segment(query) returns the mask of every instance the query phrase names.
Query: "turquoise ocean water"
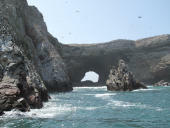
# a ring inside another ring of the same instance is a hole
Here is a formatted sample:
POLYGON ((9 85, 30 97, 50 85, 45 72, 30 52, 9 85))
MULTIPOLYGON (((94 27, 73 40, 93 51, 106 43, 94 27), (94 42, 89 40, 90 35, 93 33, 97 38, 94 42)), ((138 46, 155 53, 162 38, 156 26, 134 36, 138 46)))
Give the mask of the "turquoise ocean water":
POLYGON ((170 128, 170 87, 155 87, 149 86, 149 89, 145 90, 143 89, 130 92, 110 92, 106 90, 106 87, 92 87, 74 88, 74 91, 69 93, 51 94, 51 98, 49 102, 45 103, 43 109, 36 109, 29 111, 31 112, 24 113, 16 111, 6 112, 4 116, 0 117, 0 128, 170 128))

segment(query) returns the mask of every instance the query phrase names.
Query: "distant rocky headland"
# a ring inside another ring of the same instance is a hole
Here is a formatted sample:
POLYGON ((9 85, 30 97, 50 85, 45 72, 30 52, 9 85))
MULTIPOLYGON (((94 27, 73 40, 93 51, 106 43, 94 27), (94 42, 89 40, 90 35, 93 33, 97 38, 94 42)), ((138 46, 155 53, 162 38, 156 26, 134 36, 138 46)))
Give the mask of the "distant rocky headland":
POLYGON ((117 66, 118 60, 123 59, 128 65, 130 70, 138 80, 148 84, 153 84, 161 80, 170 81, 170 35, 163 35, 132 41, 134 40, 116 40, 104 43, 83 45, 78 44, 66 45, 62 44, 47 31, 47 28, 42 15, 35 6, 28 6, 28 5, 26 0, 0 0, 0 113, 16 108, 22 111, 29 111, 30 108, 40 108, 43 106, 43 102, 49 100, 48 92, 63 92, 72 91, 74 85, 71 83, 80 83, 86 72, 93 71, 99 74, 99 83, 105 84, 112 66, 113 65, 117 66))

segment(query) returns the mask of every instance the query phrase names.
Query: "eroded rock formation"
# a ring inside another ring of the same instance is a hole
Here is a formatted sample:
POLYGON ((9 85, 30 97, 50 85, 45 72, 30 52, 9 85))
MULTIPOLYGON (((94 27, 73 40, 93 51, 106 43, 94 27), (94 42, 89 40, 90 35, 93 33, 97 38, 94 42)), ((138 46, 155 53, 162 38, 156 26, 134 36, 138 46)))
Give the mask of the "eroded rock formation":
POLYGON ((143 84, 139 82, 137 82, 133 74, 131 73, 133 72, 129 72, 128 69, 127 65, 125 64, 124 60, 120 59, 122 60, 119 60, 118 68, 116 69, 113 67, 110 71, 109 77, 106 82, 107 88, 108 90, 113 91, 131 91, 137 89, 142 89, 140 88, 146 89, 147 87, 143 84))
POLYGON ((47 90, 41 78, 34 68, 35 68, 33 64, 28 59, 24 54, 22 50, 14 43, 15 41, 14 37, 16 33, 15 32, 4 17, 0 17, 0 24, 1 22, 0 31, 0 110, 1 112, 6 111, 8 111, 15 108, 21 111, 29 111, 30 108, 40 108, 43 106, 42 102, 48 100, 48 97, 47 90))
POLYGON ((47 88, 52 91, 71 91, 72 87, 70 83, 69 77, 67 73, 66 67, 64 62, 60 55, 59 50, 61 46, 57 39, 55 39, 52 35, 48 33, 42 14, 38 11, 36 7, 32 6, 28 6, 27 1, 25 0, 0 0, 0 16, 7 20, 12 29, 16 34, 13 37, 15 41, 15 43, 19 48, 23 50, 23 52, 35 67, 36 70, 40 75, 47 88))
POLYGON ((47 101, 49 97, 47 91, 46 86, 50 92, 50 90, 55 91, 71 91, 72 89, 65 65, 65 64, 59 53, 60 46, 61 44, 47 32, 47 29, 42 16, 40 12, 34 7, 28 5, 26 0, 0 0, 0 112, 2 115, 3 111, 8 111, 12 109, 18 109, 22 111, 29 111, 30 108, 41 108, 43 105, 43 101, 47 101))
POLYGON ((129 70, 132 71, 138 80, 148 84, 153 84, 163 79, 168 82, 170 82, 170 35, 162 35, 143 39, 135 41, 129 40, 117 40, 109 42, 96 44, 86 44, 62 45, 62 56, 67 66, 70 77, 72 82, 80 82, 83 77, 84 77, 85 73, 89 71, 93 71, 99 74, 99 83, 105 83, 111 67, 112 65, 117 66, 117 62, 121 59, 125 60, 129 67, 129 70))

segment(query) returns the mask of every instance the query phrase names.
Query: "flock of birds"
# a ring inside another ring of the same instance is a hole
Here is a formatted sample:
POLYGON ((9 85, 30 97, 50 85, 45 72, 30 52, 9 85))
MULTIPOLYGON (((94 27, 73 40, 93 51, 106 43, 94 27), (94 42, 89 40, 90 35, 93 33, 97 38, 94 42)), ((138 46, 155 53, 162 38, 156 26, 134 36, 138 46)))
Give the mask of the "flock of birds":
MULTIPOLYGON (((80 13, 80 10, 76 9, 78 10, 75 10, 75 13, 80 13)), ((141 19, 142 19, 142 16, 139 16, 136 18, 141 19)), ((72 35, 72 33, 70 32, 67 34, 72 35)), ((66 4, 68 4, 68 1, 65 1, 66 4)), ((64 38, 64 37, 63 36, 63 38, 64 38)))

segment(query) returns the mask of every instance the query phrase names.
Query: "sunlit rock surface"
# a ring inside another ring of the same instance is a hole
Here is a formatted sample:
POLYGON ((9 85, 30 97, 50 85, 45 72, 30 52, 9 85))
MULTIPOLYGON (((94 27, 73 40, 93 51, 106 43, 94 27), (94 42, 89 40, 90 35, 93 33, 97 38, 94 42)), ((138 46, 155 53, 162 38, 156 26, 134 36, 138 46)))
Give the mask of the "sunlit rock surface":
POLYGON ((16 34, 12 27, 10 26, 8 22, 4 17, 0 17, 0 24, 1 22, 0 31, 0 112, 3 113, 3 111, 8 111, 12 109, 17 109, 21 111, 29 111, 30 108, 40 108, 43 106, 42 102, 48 100, 48 97, 47 90, 41 78, 35 69, 34 65, 31 62, 25 55, 23 51, 23 49, 21 49, 17 46, 15 42, 15 38, 14 38, 16 34))
POLYGON ((47 101, 49 97, 46 88, 53 91, 71 91, 72 89, 64 62, 60 56, 59 51, 60 45, 56 39, 51 36, 48 32, 42 16, 40 12, 34 7, 28 5, 26 0, 0 0, 0 113, 13 109, 18 109, 21 111, 29 111, 30 108, 41 108, 43 105, 43 101, 47 101))
POLYGON ((35 68, 40 75, 47 88, 52 91, 68 91, 72 90, 72 89, 69 78, 66 68, 65 64, 59 53, 59 49, 61 49, 61 45, 58 41, 58 40, 54 38, 48 33, 42 14, 38 11, 36 7, 32 6, 28 6, 26 0, 1 0, 0 3, 0 16, 7 20, 7 21, 12 28, 12 30, 16 33, 13 38, 14 38, 15 42, 16 45, 23 50, 23 54, 32 62, 35 67, 35 68))
POLYGON ((146 89, 147 87, 143 84, 142 83, 137 81, 134 76, 133 73, 128 70, 128 65, 126 65, 124 60, 119 60, 118 66, 117 69, 113 67, 110 71, 109 77, 108 78, 106 82, 107 88, 108 90, 113 91, 131 91, 137 89, 146 89))

